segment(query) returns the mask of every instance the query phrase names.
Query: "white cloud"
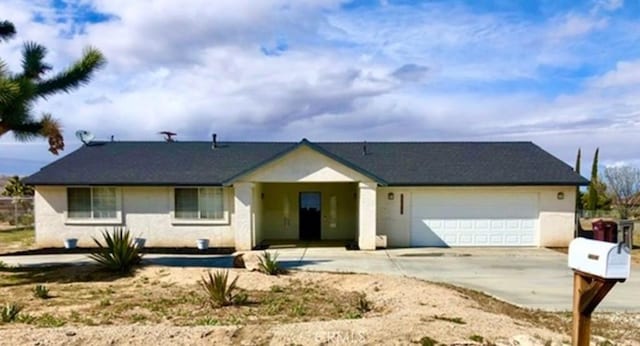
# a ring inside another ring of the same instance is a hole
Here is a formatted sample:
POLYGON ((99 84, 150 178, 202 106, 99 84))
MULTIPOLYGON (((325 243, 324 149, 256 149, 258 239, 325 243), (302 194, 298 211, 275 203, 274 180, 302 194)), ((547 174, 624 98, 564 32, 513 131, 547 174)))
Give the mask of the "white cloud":
POLYGON ((597 10, 614 11, 619 9, 623 7, 624 5, 624 0, 595 0, 594 3, 595 3, 594 8, 597 10))
POLYGON ((557 22, 553 23, 549 33, 552 40, 563 40, 573 38, 578 36, 582 36, 596 30, 600 30, 606 27, 608 23, 605 18, 596 18, 573 14, 572 13, 558 19, 557 22))
POLYGON ((636 60, 632 61, 622 61, 617 63, 615 69, 608 72, 601 76, 592 79, 590 82, 591 86, 602 88, 624 87, 635 86, 640 86, 640 60, 636 60))
MULTIPOLYGON (((48 2, 25 3, 11 0, 0 3, 0 10, 16 23, 21 36, 9 44, 0 44, 0 55, 18 61, 20 42, 26 38, 41 42, 51 49, 50 61, 58 68, 69 64, 88 43, 101 48, 110 62, 88 86, 70 94, 60 94, 37 104, 37 111, 48 111, 63 120, 69 151, 79 145, 72 133, 79 129, 91 130, 101 139, 159 140, 158 130, 178 131, 178 140, 208 140, 214 131, 223 139, 299 140, 303 137, 320 140, 532 140, 570 162, 579 146, 586 151, 601 145, 604 160, 638 160, 640 120, 640 92, 634 89, 640 79, 640 53, 597 77, 581 77, 569 90, 548 92, 545 88, 563 80, 555 71, 616 60, 603 55, 600 43, 589 39, 613 29, 623 33, 606 42, 616 52, 628 42, 635 42, 639 35, 626 24, 593 14, 561 13, 541 22, 507 13, 478 13, 459 5, 427 4, 412 8, 387 4, 380 10, 360 10, 356 13, 339 11, 340 1, 193 1, 188 7, 177 1, 138 2, 97 0, 90 3, 96 10, 114 16, 110 21, 73 28, 73 24, 54 21, 62 14, 45 10, 48 2), (260 49, 283 41, 279 54, 265 55, 260 49), (46 20, 34 24, 31 16, 39 10, 46 20), (523 81, 541 87, 520 88, 523 81), (623 90, 608 91, 622 85, 623 90)), ((0 152, 17 150, 37 160, 51 160, 43 141, 33 145, 14 144, 7 135, 0 140, 0 152)))

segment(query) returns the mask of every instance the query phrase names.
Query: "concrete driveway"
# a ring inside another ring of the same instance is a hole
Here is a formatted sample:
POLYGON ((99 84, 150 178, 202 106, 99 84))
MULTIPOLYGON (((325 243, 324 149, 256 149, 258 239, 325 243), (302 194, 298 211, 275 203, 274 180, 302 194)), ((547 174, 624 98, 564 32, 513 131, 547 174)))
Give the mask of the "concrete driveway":
MULTIPOLYGON (((498 298, 520 306, 550 310, 571 310, 572 298, 572 272, 567 268, 566 255, 547 249, 402 249, 371 251, 347 251, 341 248, 277 248, 282 265, 289 268, 316 271, 375 273, 406 276, 432 281, 448 283, 485 292, 498 298)), ((619 311, 640 312, 640 268, 634 266, 630 279, 624 283, 618 284, 599 306, 597 311, 619 311)), ((159 265, 189 267, 231 267, 232 256, 216 255, 175 255, 147 254, 144 262, 159 265)), ((38 265, 60 263, 71 263, 80 264, 88 261, 85 255, 48 255, 40 256, 0 257, 0 261, 15 265, 38 265)))

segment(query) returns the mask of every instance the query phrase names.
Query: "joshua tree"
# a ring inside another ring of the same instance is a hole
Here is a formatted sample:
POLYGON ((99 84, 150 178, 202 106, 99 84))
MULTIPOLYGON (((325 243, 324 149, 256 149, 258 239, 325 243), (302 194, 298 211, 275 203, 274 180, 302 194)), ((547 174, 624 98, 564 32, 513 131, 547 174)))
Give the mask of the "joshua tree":
MULTIPOLYGON (((51 153, 56 154, 65 148, 60 123, 49 114, 44 114, 37 118, 33 115, 32 109, 33 103, 40 99, 44 99, 59 92, 69 92, 89 82, 94 72, 105 64, 105 59, 100 51, 90 47, 86 49, 80 59, 64 70, 48 78, 44 75, 53 68, 43 61, 47 52, 45 46, 32 42, 26 42, 23 47, 22 54, 22 70, 18 73, 11 73, 4 62, 0 58, 0 137, 11 131, 17 139, 25 141, 40 137, 48 138, 51 153)), ((15 36, 16 31, 12 23, 7 21, 0 21, 0 41, 6 41, 15 36)))
POLYGON ((12 197, 16 197, 33 196, 33 190, 30 186, 26 186, 18 176, 12 176, 7 182, 4 187, 4 189, 1 194, 4 196, 12 197))
POLYGON ((25 185, 22 181, 18 176, 12 176, 6 183, 3 190, 0 194, 4 196, 12 197, 12 203, 14 206, 14 221, 15 225, 18 225, 18 209, 21 208, 24 210, 29 204, 24 201, 23 197, 28 196, 33 196, 34 192, 32 187, 25 185))

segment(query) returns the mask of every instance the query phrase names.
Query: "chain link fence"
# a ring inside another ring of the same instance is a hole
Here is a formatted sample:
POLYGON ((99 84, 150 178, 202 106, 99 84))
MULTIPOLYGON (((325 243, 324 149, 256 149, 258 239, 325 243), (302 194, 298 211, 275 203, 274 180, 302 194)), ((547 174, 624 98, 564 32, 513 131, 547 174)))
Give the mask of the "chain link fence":
POLYGON ((0 229, 4 230, 7 229, 11 229, 29 227, 33 226, 34 222, 33 209, 33 197, 0 197, 0 229))

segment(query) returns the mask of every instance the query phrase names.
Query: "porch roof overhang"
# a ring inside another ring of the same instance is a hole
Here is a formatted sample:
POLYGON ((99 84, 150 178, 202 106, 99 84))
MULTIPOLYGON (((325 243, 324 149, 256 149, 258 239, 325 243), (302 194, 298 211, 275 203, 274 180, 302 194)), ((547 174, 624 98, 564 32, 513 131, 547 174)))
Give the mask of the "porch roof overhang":
POLYGON ((222 182, 222 185, 226 186, 230 186, 239 181, 257 172, 261 169, 274 162, 285 157, 302 148, 307 148, 334 161, 339 164, 364 176, 381 186, 387 186, 388 184, 385 180, 349 161, 342 158, 303 138, 300 142, 282 151, 271 157, 256 164, 222 182))

